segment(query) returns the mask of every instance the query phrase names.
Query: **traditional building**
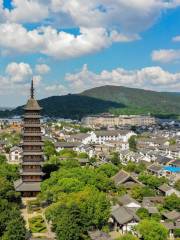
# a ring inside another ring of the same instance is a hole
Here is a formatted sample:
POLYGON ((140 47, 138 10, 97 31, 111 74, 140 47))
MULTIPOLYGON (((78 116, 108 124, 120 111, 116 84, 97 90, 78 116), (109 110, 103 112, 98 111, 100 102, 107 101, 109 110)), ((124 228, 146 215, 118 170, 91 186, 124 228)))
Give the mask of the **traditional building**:
POLYGON ((40 112, 41 108, 38 103, 34 98, 34 92, 33 81, 32 79, 31 90, 31 96, 24 108, 25 112, 24 114, 23 135, 23 147, 22 166, 20 174, 21 174, 21 178, 15 182, 15 187, 16 191, 21 192, 22 196, 29 197, 36 196, 37 193, 40 192, 40 185, 42 178, 44 174, 42 171, 42 166, 44 158, 43 157, 43 151, 42 149, 43 145, 41 129, 40 116, 40 112))

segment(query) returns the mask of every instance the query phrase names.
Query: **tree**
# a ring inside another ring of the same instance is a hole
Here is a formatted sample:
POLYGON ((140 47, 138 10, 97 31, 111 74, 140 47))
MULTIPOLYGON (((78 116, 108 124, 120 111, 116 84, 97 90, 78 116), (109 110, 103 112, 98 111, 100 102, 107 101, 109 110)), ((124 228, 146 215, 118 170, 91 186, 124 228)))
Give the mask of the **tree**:
POLYGON ((2 238, 2 240, 24 240, 26 235, 26 230, 24 220, 19 216, 20 217, 11 220, 8 224, 5 232, 2 238))
POLYGON ((116 188, 115 187, 113 181, 103 173, 101 172, 97 172, 98 170, 90 168, 84 168, 78 167, 70 168, 62 167, 57 171, 52 173, 50 178, 44 181, 41 186, 42 194, 46 200, 52 201, 56 201, 61 195, 64 190, 64 184, 70 184, 71 181, 71 186, 75 187, 70 188, 70 192, 73 191, 78 191, 79 187, 83 188, 88 185, 89 186, 93 186, 101 191, 108 191, 116 188), (77 181, 77 188, 73 185, 73 181, 77 181))
POLYGON ((161 224, 156 221, 152 220, 149 220, 145 219, 140 222, 137 227, 137 230, 143 238, 145 240, 167 240, 168 234, 168 230, 161 224))
POLYGON ((96 188, 86 187, 84 190, 76 193, 62 194, 60 198, 57 203, 52 204, 46 211, 46 215, 47 219, 52 221, 54 229, 57 235, 59 240, 76 240, 83 239, 82 237, 89 229, 94 228, 101 228, 106 225, 109 218, 110 208, 110 203, 105 194, 95 189, 96 188))
POLYGON ((164 203, 163 207, 164 205, 164 209, 165 208, 171 211, 171 210, 175 210, 175 209, 179 211, 180 211, 180 196, 179 198, 176 194, 172 194, 169 196, 165 197, 164 203))
POLYGON ((82 222, 80 210, 77 205, 73 204, 73 205, 68 208, 68 207, 64 205, 65 206, 62 205, 59 209, 60 218, 56 218, 54 225, 57 236, 59 240, 78 240, 81 238, 79 237, 83 235, 84 230, 82 226, 83 224, 82 222))
POLYGON ((119 165, 120 164, 120 160, 119 153, 117 152, 113 152, 111 155, 110 159, 113 164, 115 165, 119 165))
POLYGON ((140 219, 148 219, 149 218, 149 214, 147 209, 143 208, 139 208, 136 213, 140 219))
POLYGON ((44 144, 44 150, 45 156, 47 157, 48 161, 52 155, 56 155, 56 150, 54 144, 50 141, 45 141, 44 144))
POLYGON ((138 179, 144 184, 153 189, 157 188, 161 185, 165 183, 167 183, 167 179, 163 177, 157 177, 150 174, 144 173, 143 172, 139 175, 138 179))
POLYGON ((180 229, 179 228, 174 230, 174 235, 176 238, 180 237, 180 229))
POLYGON ((143 199, 143 197, 148 197, 155 196, 155 192, 151 189, 148 187, 144 186, 140 186, 138 185, 139 186, 134 186, 131 191, 131 193, 132 197, 139 201, 142 201, 143 199))
POLYGON ((126 234, 122 236, 121 237, 116 239, 117 240, 137 240, 139 239, 135 236, 131 234, 126 234))
POLYGON ((132 151, 136 152, 137 151, 137 147, 136 136, 131 136, 128 141, 129 145, 129 149, 132 151))
POLYGON ((176 181, 174 187, 179 191, 180 191, 180 179, 176 181))
POLYGON ((118 171, 120 169, 116 166, 110 163, 106 163, 108 164, 104 164, 100 166, 97 170, 97 172, 100 172, 105 174, 106 176, 110 177, 114 176, 118 171))

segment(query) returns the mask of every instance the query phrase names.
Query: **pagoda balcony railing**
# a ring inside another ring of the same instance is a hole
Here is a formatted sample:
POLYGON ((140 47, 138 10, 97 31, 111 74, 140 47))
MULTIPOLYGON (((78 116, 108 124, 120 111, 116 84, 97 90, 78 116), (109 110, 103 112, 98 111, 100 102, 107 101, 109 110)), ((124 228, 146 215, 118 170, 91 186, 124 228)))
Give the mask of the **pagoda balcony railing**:
POLYGON ((41 118, 41 115, 29 114, 24 114, 23 117, 26 118, 41 118))
POLYGON ((21 174, 24 172, 28 173, 27 172, 35 173, 40 172, 41 174, 42 170, 43 169, 26 169, 22 168, 24 169, 20 171, 20 175, 21 174))
POLYGON ((23 124, 23 127, 41 127, 41 124, 39 123, 27 123, 27 122, 23 124))
POLYGON ((31 155, 36 156, 37 154, 37 156, 41 155, 40 156, 44 154, 41 150, 41 152, 37 151, 24 151, 23 154, 23 156, 33 156, 31 155))
POLYGON ((42 181, 40 177, 40 179, 28 179, 30 178, 27 179, 23 178, 23 182, 41 182, 42 181))
POLYGON ((30 141, 23 141, 22 145, 29 146, 33 145, 34 146, 42 146, 43 144, 43 142, 41 141, 32 141, 28 140, 30 141))
POLYGON ((34 161, 24 161, 20 164, 23 166, 31 166, 34 165, 41 166, 45 163, 41 160, 42 161, 36 161, 38 160, 34 161))
POLYGON ((27 135, 28 136, 36 136, 37 133, 39 135, 37 136, 42 135, 43 135, 41 131, 34 131, 28 130, 30 131, 24 130, 26 131, 22 131, 22 133, 25 137, 27 135), (31 135, 29 135, 29 134, 30 134, 31 135))
POLYGON ((41 139, 37 140, 29 139, 23 139, 23 142, 43 142, 43 140, 41 139))
POLYGON ((42 152, 42 148, 34 149, 30 148, 32 149, 28 148, 24 148, 23 151, 24 152, 42 152))

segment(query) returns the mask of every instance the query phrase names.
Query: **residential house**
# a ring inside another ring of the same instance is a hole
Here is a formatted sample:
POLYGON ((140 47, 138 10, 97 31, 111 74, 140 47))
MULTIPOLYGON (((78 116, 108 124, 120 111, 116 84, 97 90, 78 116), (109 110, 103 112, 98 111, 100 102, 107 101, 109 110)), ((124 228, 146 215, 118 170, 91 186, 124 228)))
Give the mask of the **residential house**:
POLYGON ((111 178, 114 180, 116 187, 120 187, 118 186, 122 185, 127 188, 128 188, 128 189, 133 187, 134 185, 141 184, 132 174, 127 172, 123 170, 120 170, 116 175, 111 178))
POLYGON ((133 131, 127 130, 114 130, 106 131, 108 130, 105 130, 101 131, 95 131, 96 138, 95 142, 101 144, 105 142, 113 140, 114 141, 119 141, 128 142, 128 140, 131 136, 136 135, 133 131))
POLYGON ((146 169, 150 172, 150 173, 159 177, 162 176, 166 175, 165 174, 162 166, 155 163, 151 165, 146 169))
POLYGON ((130 231, 133 231, 134 227, 138 224, 139 220, 139 218, 132 209, 128 208, 127 208, 123 206, 115 205, 117 206, 113 206, 111 213, 111 216, 109 220, 110 228, 113 230, 121 232, 122 234, 126 233, 130 231))
POLYGON ((170 196, 172 194, 176 194, 179 198, 180 196, 180 192, 177 190, 171 187, 167 184, 164 184, 162 185, 158 188, 160 192, 163 196, 170 196))
POLYGON ((14 163, 20 163, 22 159, 22 152, 23 154, 22 148, 18 146, 15 146, 11 148, 9 154, 9 162, 14 163))
POLYGON ((126 194, 118 198, 118 203, 123 206, 128 208, 133 209, 136 211, 140 208, 141 208, 141 204, 130 196, 131 195, 126 194))
POLYGON ((81 144, 78 142, 56 142, 55 145, 56 151, 58 152, 64 149, 69 149, 74 150, 81 144))

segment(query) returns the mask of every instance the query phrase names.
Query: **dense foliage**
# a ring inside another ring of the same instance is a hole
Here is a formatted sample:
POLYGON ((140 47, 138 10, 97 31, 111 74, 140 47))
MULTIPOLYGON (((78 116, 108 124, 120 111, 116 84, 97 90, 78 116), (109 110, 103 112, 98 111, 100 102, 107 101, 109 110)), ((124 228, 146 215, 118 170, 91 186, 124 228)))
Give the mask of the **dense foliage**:
POLYGON ((5 240, 24 240, 25 238, 26 230, 24 225, 24 221, 21 216, 19 207, 20 203, 20 194, 18 193, 14 190, 13 181, 17 179, 18 177, 18 169, 16 166, 7 164, 6 162, 6 158, 4 156, 0 155, 0 239, 5 240))
POLYGON ((143 220, 138 224, 137 229, 140 234, 143 238, 143 240, 167 240, 168 234, 168 230, 161 224, 156 221, 152 220, 145 220, 147 219, 143 220))
POLYGON ((109 216, 110 208, 110 204, 105 194, 92 187, 86 187, 83 191, 67 194, 62 194, 57 202, 53 204, 47 209, 46 213, 47 219, 52 221, 54 229, 57 235, 59 240, 75 240, 84 239, 88 230, 93 227, 100 228, 107 223, 109 216))

